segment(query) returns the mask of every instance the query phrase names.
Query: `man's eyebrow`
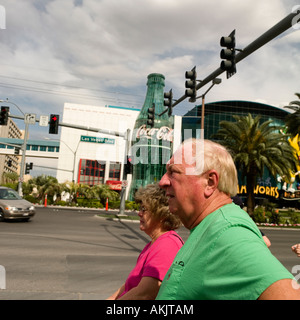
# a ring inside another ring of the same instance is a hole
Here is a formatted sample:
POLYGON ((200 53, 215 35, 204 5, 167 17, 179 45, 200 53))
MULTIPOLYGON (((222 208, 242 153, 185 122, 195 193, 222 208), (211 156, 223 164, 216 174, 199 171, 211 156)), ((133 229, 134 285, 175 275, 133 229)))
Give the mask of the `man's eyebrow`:
POLYGON ((174 163, 167 163, 166 168, 167 170, 172 168, 174 165, 174 163))
POLYGON ((170 171, 169 172, 173 170, 173 167, 176 171, 181 172, 183 172, 183 170, 181 166, 179 166, 175 163, 170 163, 172 164, 168 164, 166 169, 168 170, 166 171, 170 171))

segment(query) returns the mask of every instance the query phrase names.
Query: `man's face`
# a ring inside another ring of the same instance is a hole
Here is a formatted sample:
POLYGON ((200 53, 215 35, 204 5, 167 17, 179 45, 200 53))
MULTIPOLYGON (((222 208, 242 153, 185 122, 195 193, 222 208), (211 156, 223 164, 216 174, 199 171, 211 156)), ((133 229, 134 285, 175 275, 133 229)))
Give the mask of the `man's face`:
POLYGON ((185 160, 181 147, 173 156, 168 163, 166 167, 167 171, 159 183, 161 188, 165 189, 168 198, 170 211, 174 214, 178 215, 185 226, 189 228, 197 217, 196 216, 196 209, 199 205, 202 196, 200 191, 203 183, 200 177, 193 174, 194 170, 194 164, 186 164, 191 162, 185 160), (182 157, 180 162, 180 154, 177 153, 180 152, 182 157))

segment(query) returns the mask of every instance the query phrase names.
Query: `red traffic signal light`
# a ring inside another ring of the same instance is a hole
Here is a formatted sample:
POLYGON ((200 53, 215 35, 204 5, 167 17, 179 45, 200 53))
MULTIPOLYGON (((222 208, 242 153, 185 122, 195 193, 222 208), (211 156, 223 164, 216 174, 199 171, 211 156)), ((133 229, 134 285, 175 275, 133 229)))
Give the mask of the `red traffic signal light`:
POLYGON ((127 160, 124 167, 125 173, 126 174, 132 174, 133 168, 133 157, 131 156, 127 156, 127 157, 126 161, 127 160))
POLYGON ((59 119, 59 115, 55 114, 51 114, 50 116, 49 129, 49 134, 57 134, 58 132, 59 119))
POLYGON ((1 106, 0 121, 0 125, 7 125, 9 112, 9 107, 1 106))

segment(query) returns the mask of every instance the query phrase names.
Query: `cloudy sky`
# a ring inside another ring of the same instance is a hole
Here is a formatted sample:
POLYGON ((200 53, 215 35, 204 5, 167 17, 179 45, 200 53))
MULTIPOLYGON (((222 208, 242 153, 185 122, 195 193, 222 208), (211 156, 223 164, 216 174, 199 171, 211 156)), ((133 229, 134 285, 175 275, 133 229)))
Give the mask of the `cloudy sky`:
MULTIPOLYGON (((0 4, 5 10, 5 29, 0 29, 0 99, 8 99, 18 105, 24 113, 34 113, 38 116, 53 113, 62 114, 64 102, 104 106, 104 105, 133 106, 139 108, 143 105, 148 74, 155 72, 164 74, 166 78, 166 91, 172 88, 175 100, 184 94, 185 71, 197 66, 198 79, 203 79, 220 67, 220 37, 228 35, 235 28, 237 47, 242 49, 289 14, 296 5, 300 5, 300 0, 222 0, 26 0, 0 0, 0 4)), ((227 80, 225 74, 221 75, 222 83, 214 88, 206 97, 207 102, 221 100, 237 99, 258 101, 281 107, 296 99, 295 93, 300 91, 300 21, 298 29, 298 24, 242 61, 237 66, 238 73, 227 80)), ((48 128, 36 126, 30 126, 30 138, 47 137, 48 128)), ((186 100, 174 108, 174 114, 182 115, 195 106, 186 100)), ((11 104, 11 114, 21 113, 11 104)), ((24 123, 20 122, 19 128, 23 129, 24 123)))

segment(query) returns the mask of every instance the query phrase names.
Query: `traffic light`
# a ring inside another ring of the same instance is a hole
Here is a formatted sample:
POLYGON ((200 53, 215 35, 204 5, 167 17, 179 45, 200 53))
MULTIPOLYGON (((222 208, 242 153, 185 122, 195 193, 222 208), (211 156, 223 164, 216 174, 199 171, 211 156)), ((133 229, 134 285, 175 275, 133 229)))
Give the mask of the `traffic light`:
POLYGON ((127 157, 124 169, 125 170, 125 174, 132 174, 133 168, 133 157, 131 156, 127 156, 127 157))
POLYGON ((220 53, 220 54, 221 59, 223 59, 220 65, 221 69, 227 72, 227 79, 229 78, 236 73, 235 56, 235 50, 236 52, 235 45, 236 45, 235 40, 235 31, 234 29, 228 37, 222 37, 220 40, 220 44, 222 47, 226 47, 226 49, 222 49, 220 53))
POLYGON ((26 163, 25 170, 25 174, 29 174, 30 173, 30 169, 31 171, 33 167, 33 163, 32 162, 30 163, 26 163))
POLYGON ((185 93, 186 96, 190 97, 189 102, 195 102, 196 100, 197 91, 196 88, 196 81, 197 75, 196 70, 196 66, 190 71, 186 71, 185 76, 186 79, 190 79, 188 80, 186 80, 185 85, 186 88, 185 93))
POLYGON ((9 112, 9 107, 1 106, 0 121, 0 125, 7 125, 9 112))
POLYGON ((59 115, 53 114, 51 114, 50 117, 49 130, 49 134, 57 134, 58 132, 59 119, 59 115))
POLYGON ((153 102, 153 106, 149 108, 148 107, 147 123, 152 129, 154 127, 155 111, 155 105, 153 102))
POLYGON ((172 114, 173 97, 172 89, 168 92, 165 92, 164 95, 165 100, 164 101, 164 106, 167 106, 168 108, 168 116, 170 117, 172 114))
POLYGON ((7 162, 7 166, 10 167, 12 166, 12 160, 8 160, 7 162))
POLYGON ((15 155, 19 155, 20 151, 20 147, 15 147, 14 152, 15 155))

